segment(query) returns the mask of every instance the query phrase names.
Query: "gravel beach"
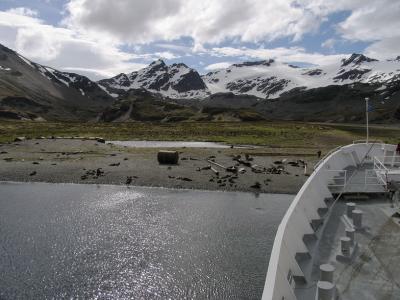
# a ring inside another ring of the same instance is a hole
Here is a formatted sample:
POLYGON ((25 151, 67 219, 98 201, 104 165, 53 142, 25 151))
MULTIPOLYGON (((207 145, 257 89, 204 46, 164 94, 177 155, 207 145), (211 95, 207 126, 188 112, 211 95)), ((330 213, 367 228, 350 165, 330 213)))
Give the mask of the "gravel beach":
POLYGON ((34 139, 19 141, 7 144, 0 144, 0 181, 67 183, 105 184, 160 187, 190 189, 242 191, 296 194, 307 178, 317 160, 316 154, 299 149, 276 149, 267 147, 251 148, 183 148, 167 149, 179 151, 180 160, 178 165, 160 165, 157 160, 158 148, 133 148, 104 143, 93 140, 69 139, 34 139), (236 167, 236 172, 229 172, 224 167, 236 167), (305 175, 304 164, 308 165, 305 175))

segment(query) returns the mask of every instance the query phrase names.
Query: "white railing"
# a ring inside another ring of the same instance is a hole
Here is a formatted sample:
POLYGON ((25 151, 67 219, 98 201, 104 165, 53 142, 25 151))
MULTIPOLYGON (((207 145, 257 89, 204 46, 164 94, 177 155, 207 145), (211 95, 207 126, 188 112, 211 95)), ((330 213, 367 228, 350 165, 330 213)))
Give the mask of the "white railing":
POLYGON ((387 186, 389 180, 388 177, 389 173, 394 170, 399 169, 400 169, 400 156, 396 155, 391 155, 389 156, 375 156, 373 160, 373 171, 375 172, 376 176, 380 182, 386 186, 387 186))
POLYGON ((365 181, 364 185, 367 186, 381 186, 386 187, 387 185, 387 183, 386 176, 383 176, 375 171, 376 170, 366 170, 365 175, 365 181))
MULTIPOLYGON (((376 175, 376 176, 380 182, 381 181, 386 187, 387 185, 387 176, 388 170, 384 163, 377 157, 374 157, 373 164, 373 170, 376 175)), ((384 162, 384 158, 386 157, 382 157, 384 162)))
POLYGON ((362 140, 354 140, 353 143, 354 144, 383 144, 385 143, 381 140, 368 140, 368 143, 367 142, 367 140, 366 140, 360 139, 362 140))
MULTIPOLYGON (((358 157, 358 161, 362 161, 366 155, 377 156, 385 155, 386 151, 386 147, 390 146, 391 152, 395 145, 375 145, 363 143, 354 143, 354 144, 338 148, 325 157, 322 161, 318 163, 314 171, 297 194, 282 220, 278 228, 270 258, 266 280, 262 297, 263 300, 297 300, 294 290, 293 276, 305 276, 295 258, 297 253, 305 253, 309 252, 301 237, 307 234, 316 234, 311 225, 311 221, 315 219, 320 219, 318 212, 318 208, 326 207, 325 198, 331 198, 332 195, 328 187, 335 175, 335 171, 329 172, 331 169, 335 169, 337 175, 339 169, 342 173, 345 168, 351 165, 355 166, 356 164, 352 158, 353 154, 358 157)), ((346 181, 350 179, 345 172, 346 176, 346 181)))
POLYGON ((398 168, 400 168, 400 156, 396 155, 392 155, 388 156, 375 156, 374 159, 374 163, 375 165, 375 161, 384 167, 388 167, 393 168, 393 167, 398 168))
POLYGON ((343 146, 337 146, 337 147, 331 150, 326 154, 324 155, 322 159, 321 159, 315 164, 314 169, 314 170, 317 169, 320 164, 328 157, 333 153, 340 149, 343 146))

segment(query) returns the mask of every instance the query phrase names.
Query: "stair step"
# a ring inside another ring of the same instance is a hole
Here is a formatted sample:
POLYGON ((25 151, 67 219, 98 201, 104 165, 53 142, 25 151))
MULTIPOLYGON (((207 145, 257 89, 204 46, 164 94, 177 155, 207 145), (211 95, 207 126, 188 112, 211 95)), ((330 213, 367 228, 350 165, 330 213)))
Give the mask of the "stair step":
POLYGON ((305 261, 309 262, 311 258, 311 255, 307 252, 297 252, 295 256, 296 261, 300 264, 301 262, 305 261))
POLYGON ((333 180, 335 184, 339 184, 339 183, 343 184, 345 181, 346 180, 342 177, 334 177, 333 180))
POLYGON ((318 209, 317 211, 321 218, 324 218, 327 213, 329 209, 326 207, 322 208, 318 208, 318 209))
POLYGON ((343 191, 343 187, 339 187, 335 186, 336 187, 330 186, 328 186, 329 191, 333 194, 338 194, 343 191))
POLYGON ((326 203, 327 207, 329 207, 333 204, 334 200, 334 198, 332 197, 328 197, 330 198, 325 198, 324 201, 326 203))
POLYGON ((305 234, 304 236, 303 234, 303 239, 302 239, 309 252, 309 253, 313 253, 314 250, 317 244, 317 240, 318 240, 316 235, 314 234, 305 234))
POLYGON ((295 284, 295 288, 297 289, 306 288, 307 286, 307 281, 304 276, 293 276, 293 277, 295 284))
POLYGON ((310 222, 312 229, 313 227, 314 232, 317 232, 322 225, 323 223, 323 219, 315 219, 311 221, 311 224, 310 222))
POLYGON ((296 252, 295 259, 298 264, 304 275, 303 280, 306 281, 307 281, 307 279, 311 273, 312 267, 313 267, 313 263, 311 255, 307 252, 305 253, 297 253, 296 252))

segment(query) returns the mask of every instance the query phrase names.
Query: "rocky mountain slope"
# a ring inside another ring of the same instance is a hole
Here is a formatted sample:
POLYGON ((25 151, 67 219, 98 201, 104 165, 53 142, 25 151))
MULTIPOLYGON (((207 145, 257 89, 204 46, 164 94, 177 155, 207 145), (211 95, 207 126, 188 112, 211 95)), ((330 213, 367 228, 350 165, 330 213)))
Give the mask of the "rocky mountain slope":
POLYGON ((305 90, 294 90, 281 96, 280 98, 260 101, 252 107, 268 119, 306 121, 360 123, 365 123, 365 97, 370 97, 369 103, 372 109, 369 113, 370 122, 375 123, 398 123, 400 119, 400 81, 395 84, 393 84, 382 93, 378 84, 356 83, 349 85, 335 85, 305 90))
POLYGON ((208 73, 202 77, 208 88, 211 93, 229 92, 239 95, 246 94, 255 96, 264 99, 273 99, 278 98, 285 93, 295 89, 307 90, 335 85, 346 85, 356 83, 365 83, 377 85, 382 90, 389 88, 395 83, 400 80, 400 57, 394 60, 382 61, 369 58, 361 54, 352 54, 351 56, 333 64, 321 67, 307 68, 301 68, 272 60, 235 64, 225 69, 220 70, 208 73))
POLYGON ((93 118, 113 101, 113 98, 94 82, 84 76, 72 73, 63 72, 33 62, 20 55, 14 51, 0 45, 0 117, 15 118, 38 119, 86 120, 93 118))
POLYGON ((192 121, 228 121, 232 122, 243 121, 257 121, 266 119, 260 113, 251 108, 242 108, 238 109, 225 107, 221 108, 196 105, 198 101, 191 104, 185 103, 180 103, 170 100, 160 99, 144 89, 132 89, 116 101, 99 115, 98 121, 103 122, 129 122, 134 121, 169 122, 192 121))
POLYGON ((139 89, 143 88, 155 94, 158 94, 165 97, 176 98, 204 98, 210 94, 204 82, 199 74, 194 70, 181 63, 168 66, 161 60, 157 60, 144 69, 127 74, 122 73, 112 78, 101 80, 98 83, 106 89, 109 93, 115 97, 120 96, 130 89, 139 89))
POLYGON ((128 74, 122 74, 95 82, 81 75, 61 71, 32 62, 12 50, 0 45, 0 118, 25 119, 104 121, 152 120, 159 121, 202 120, 255 120, 264 117, 271 119, 347 122, 362 122, 365 114, 364 98, 369 96, 375 109, 371 116, 371 120, 377 122, 398 122, 400 118, 400 57, 391 60, 379 61, 360 54, 354 54, 333 64, 321 67, 301 68, 272 60, 234 64, 227 68, 200 76, 199 73, 183 64, 166 65, 162 60, 155 61, 145 68, 128 74))
POLYGON ((194 70, 183 64, 175 64, 168 66, 161 60, 156 61, 145 68, 129 74, 120 74, 112 78, 98 81, 113 97, 123 96, 127 90, 143 88, 159 96, 177 99, 195 99, 199 100, 208 99, 211 94, 228 93, 232 95, 241 96, 247 95, 256 97, 260 99, 276 99, 291 91, 310 90, 335 85, 342 86, 357 83, 371 84, 382 91, 389 89, 394 84, 400 80, 400 57, 392 60, 380 61, 365 56, 361 54, 353 54, 348 57, 329 65, 319 67, 303 68, 273 60, 267 60, 234 64, 227 68, 211 72, 205 75, 201 76, 194 70))

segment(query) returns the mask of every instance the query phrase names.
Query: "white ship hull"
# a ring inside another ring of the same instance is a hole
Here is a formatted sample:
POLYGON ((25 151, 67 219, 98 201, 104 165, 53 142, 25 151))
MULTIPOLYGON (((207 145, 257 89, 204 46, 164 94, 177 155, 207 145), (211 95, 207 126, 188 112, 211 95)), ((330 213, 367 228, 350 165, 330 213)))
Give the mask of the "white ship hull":
POLYGON ((317 283, 312 269, 322 264, 318 246, 324 235, 325 226, 329 221, 332 210, 340 196, 344 193, 381 193, 386 191, 387 177, 400 182, 400 171, 393 171, 387 162, 393 162, 396 146, 382 143, 369 143, 361 142, 334 149, 317 164, 315 169, 298 193, 282 220, 277 231, 271 255, 262 300, 279 300, 316 299, 302 296, 307 294, 305 290, 316 290, 317 283), (312 248, 308 243, 308 239, 313 239, 316 246, 312 248), (386 158, 380 166, 379 161, 380 157, 386 158))

